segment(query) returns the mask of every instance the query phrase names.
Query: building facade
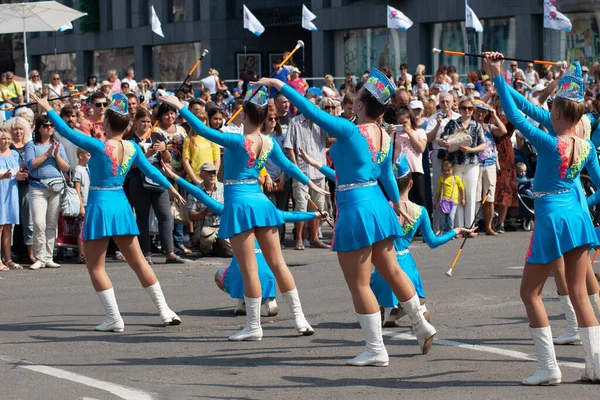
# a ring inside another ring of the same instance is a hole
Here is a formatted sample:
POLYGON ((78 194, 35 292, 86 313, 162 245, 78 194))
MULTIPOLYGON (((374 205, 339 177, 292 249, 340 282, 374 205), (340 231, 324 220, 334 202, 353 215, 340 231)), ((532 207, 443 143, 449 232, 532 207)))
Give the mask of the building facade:
MULTIPOLYGON (((408 63, 410 72, 419 64, 426 64, 428 74, 434 72, 440 64, 454 64, 462 74, 478 67, 478 59, 432 55, 431 48, 476 52, 494 49, 522 59, 578 59, 587 66, 600 57, 600 0, 558 0, 558 9, 573 21, 573 29, 570 33, 547 30, 543 26, 543 0, 505 0, 499 1, 469 0, 469 5, 484 25, 484 32, 480 34, 465 28, 465 0, 304 0, 96 0, 99 24, 96 32, 81 33, 80 24, 76 22, 74 32, 31 34, 28 42, 31 66, 41 71, 45 81, 54 70, 63 75, 63 80, 75 80, 81 84, 89 74, 95 73, 101 81, 109 68, 116 68, 121 77, 125 67, 134 66, 138 77, 151 76, 160 81, 177 81, 183 79, 205 47, 210 50, 195 78, 205 75, 209 67, 218 69, 222 78, 235 79, 242 67, 253 69, 260 75, 269 75, 272 63, 286 50, 290 50, 302 39, 307 46, 294 56, 294 61, 307 76, 323 76, 328 73, 341 76, 348 70, 360 75, 367 68, 388 65, 397 72, 401 63, 408 63), (408 31, 386 29, 387 4, 400 10, 415 23, 408 31), (259 38, 243 28, 242 8, 244 3, 265 26, 266 30, 259 38), (301 28, 301 7, 304 2, 317 16, 315 23, 319 30, 312 33, 301 28), (151 3, 161 21, 165 39, 152 32, 150 18, 151 3)), ((64 4, 77 8, 82 0, 62 0, 64 4)))

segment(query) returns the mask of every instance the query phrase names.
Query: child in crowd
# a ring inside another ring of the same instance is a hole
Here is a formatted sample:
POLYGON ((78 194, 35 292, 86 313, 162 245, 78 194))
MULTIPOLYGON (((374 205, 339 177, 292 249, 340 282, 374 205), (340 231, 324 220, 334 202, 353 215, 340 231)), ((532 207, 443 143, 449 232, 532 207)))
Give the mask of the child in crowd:
POLYGON ((533 199, 533 179, 527 177, 527 167, 525 163, 520 162, 516 164, 517 172, 517 177, 516 177, 518 184, 518 189, 520 194, 524 194, 529 197, 533 199))
POLYGON ((463 207, 466 203, 464 186, 460 177, 454 174, 454 165, 447 160, 442 163, 442 168, 443 176, 438 180, 437 189, 434 201, 434 207, 440 207, 441 214, 440 221, 440 230, 445 233, 453 229, 454 225, 454 219, 456 212, 460 194, 460 201, 463 207))
POLYGON ((11 135, 6 129, 0 129, 0 199, 2 206, 0 209, 0 240, 4 264, 0 259, 0 271, 4 271, 10 269, 23 269, 20 265, 11 260, 11 249, 12 225, 18 225, 20 220, 19 215, 19 199, 18 194, 17 179, 20 169, 20 159, 17 151, 9 149, 12 141, 11 135))
POLYGON ((75 169, 72 180, 73 180, 75 188, 80 198, 80 214, 78 218, 79 233, 77 241, 78 247, 78 255, 77 262, 80 264, 85 264, 86 262, 83 245, 83 224, 85 216, 85 208, 87 204, 88 194, 90 185, 90 181, 88 163, 91 156, 86 150, 80 148, 77 150, 78 164, 75 169))

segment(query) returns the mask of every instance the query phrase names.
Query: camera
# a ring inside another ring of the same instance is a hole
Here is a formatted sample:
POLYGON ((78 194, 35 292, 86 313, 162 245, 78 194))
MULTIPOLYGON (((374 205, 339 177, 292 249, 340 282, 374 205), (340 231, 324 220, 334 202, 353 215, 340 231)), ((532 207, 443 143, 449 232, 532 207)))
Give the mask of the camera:
POLYGON ((139 98, 140 102, 144 102, 145 98, 142 94, 139 98))
POLYGON ((447 113, 441 113, 442 118, 447 118, 448 117, 447 113))

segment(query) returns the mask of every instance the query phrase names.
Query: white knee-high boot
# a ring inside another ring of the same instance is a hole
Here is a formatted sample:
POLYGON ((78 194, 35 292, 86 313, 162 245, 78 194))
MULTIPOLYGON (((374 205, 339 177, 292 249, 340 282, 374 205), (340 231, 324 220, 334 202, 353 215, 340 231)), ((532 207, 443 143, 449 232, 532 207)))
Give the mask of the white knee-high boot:
POLYGON ((581 345, 581 341, 578 326, 576 315, 569 296, 559 296, 559 300, 565 316, 567 323, 567 328, 564 333, 557 337, 553 339, 554 344, 563 345, 570 344, 577 345, 581 345))
POLYGON ((589 381, 596 383, 600 383, 600 326, 593 326, 595 327, 584 328, 580 328, 580 332, 584 350, 585 364, 585 370, 581 377, 582 380, 589 381))
POLYGON ((550 326, 541 328, 529 328, 531 334, 534 342, 538 358, 538 367, 534 374, 522 381, 523 385, 535 386, 542 385, 555 385, 560 383, 562 375, 557 363, 556 357, 552 340, 552 334, 550 326))
POLYGON ((298 293, 297 288, 294 288, 293 290, 281 294, 286 304, 288 304, 294 318, 294 322, 297 332, 303 335, 310 335, 314 334, 314 329, 310 325, 306 319, 303 313, 301 304, 298 293))
POLYGON ((101 331, 124 332, 124 322, 120 314, 116 300, 114 289, 111 288, 106 290, 96 292, 104 308, 106 315, 105 321, 101 324, 96 326, 95 330, 101 331))
POLYGON ((381 321, 381 317, 379 312, 372 314, 357 314, 357 316, 365 338, 366 346, 365 350, 358 356, 346 362, 347 365, 356 366, 379 366, 381 367, 388 366, 389 358, 383 342, 381 321))
POLYGON ((152 300, 158 309, 161 320, 164 325, 178 325, 182 323, 181 319, 177 315, 177 314, 170 309, 167 304, 159 282, 157 281, 156 283, 144 289, 149 293, 152 300))
POLYGON ((412 330, 417 339, 423 355, 428 353, 433 342, 433 339, 437 332, 433 326, 424 318, 424 311, 420 303, 419 297, 415 294, 413 298, 405 302, 401 302, 402 307, 408 314, 412 330))
POLYGON ((253 298, 245 297, 246 315, 246 325, 241 331, 229 337, 229 341, 259 341, 262 339, 263 333, 260 323, 261 298, 253 298))

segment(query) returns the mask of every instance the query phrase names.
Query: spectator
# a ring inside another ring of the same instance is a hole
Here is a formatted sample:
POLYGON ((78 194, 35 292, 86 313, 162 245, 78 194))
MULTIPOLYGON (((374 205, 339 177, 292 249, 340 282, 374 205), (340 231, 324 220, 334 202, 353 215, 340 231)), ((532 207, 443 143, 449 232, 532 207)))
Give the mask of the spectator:
POLYGON ((19 154, 14 150, 10 150, 11 140, 11 135, 6 129, 0 129, 0 196, 2 207, 0 207, 0 239, 2 259, 0 261, 0 271, 11 269, 23 269, 20 265, 12 260, 11 249, 12 225, 19 225, 19 203, 17 177, 20 169, 20 165, 19 154))
POLYGON ((130 87, 129 83, 125 82, 122 82, 121 85, 121 93, 125 94, 126 95, 130 93, 131 93, 130 87))
POLYGON ((452 88, 456 91, 459 97, 462 97, 465 93, 465 89, 463 85, 459 80, 459 76, 458 73, 453 73, 451 76, 451 84, 452 88))
MULTIPOLYGON (((279 64, 281 64, 282 59, 276 59, 272 64, 272 68, 273 72, 272 77, 281 81, 287 83, 290 75, 290 71, 284 67, 279 67, 279 64)), ((269 97, 274 98, 278 92, 275 88, 271 88, 269 92, 269 97)))
MULTIPOLYGON (((232 257, 233 253, 229 239, 220 239, 217 234, 220 226, 220 216, 214 213, 192 196, 188 194, 188 205, 190 212, 190 221, 194 221, 194 234, 203 255, 208 255, 212 254, 221 257, 232 257)), ((217 169, 215 165, 208 163, 202 164, 200 175, 203 182, 197 186, 217 202, 224 203, 224 191, 223 184, 217 181, 217 169)))
POLYGON ((15 117, 20 117, 26 120, 29 126, 29 128, 26 132, 25 137, 25 142, 31 140, 31 133, 34 127, 35 114, 31 108, 22 107, 15 110, 15 117))
POLYGON ((413 86, 416 84, 416 78, 419 74, 420 75, 423 77, 424 77, 426 72, 426 68, 425 65, 421 64, 418 64, 415 71, 415 74, 413 74, 413 78, 412 82, 411 82, 413 86))
POLYGON ((452 230, 455 224, 455 215, 459 204, 465 206, 465 190, 461 178, 455 174, 453 163, 445 159, 442 163, 443 173, 438 180, 436 193, 434 201, 434 207, 439 210, 441 216, 440 221, 440 232, 444 233, 452 230), (446 204, 444 207, 444 200, 446 200, 446 204))
POLYGON ((49 89, 48 98, 51 99, 59 97, 64 96, 64 86, 65 86, 62 82, 59 74, 53 74, 52 78, 52 82, 50 84, 48 88, 49 89))
POLYGON ((90 104, 94 114, 81 122, 81 129, 86 135, 94 137, 106 142, 106 139, 103 126, 104 120, 104 116, 109 103, 108 99, 103 92, 95 92, 90 97, 90 104))
POLYGON ((403 63, 402 63, 399 68, 400 73, 396 76, 396 81, 400 80, 401 78, 405 80, 406 82, 412 86, 413 77, 412 75, 408 73, 408 68, 407 64, 403 63))
POLYGON ((126 83, 128 84, 131 91, 136 94, 139 92, 139 88, 137 83, 134 78, 135 76, 134 68, 130 67, 126 69, 125 76, 121 81, 121 84, 126 83))
POLYGON ((64 179, 62 172, 66 171, 69 167, 64 147, 54 140, 54 127, 46 115, 42 115, 37 118, 33 140, 27 143, 25 147, 25 161, 30 174, 29 187, 29 199, 34 228, 33 235, 33 250, 36 261, 29 268, 35 270, 43 267, 52 268, 57 268, 61 266, 52 260, 60 206, 61 194, 64 189, 64 179))
POLYGON ((452 89, 452 85, 448 82, 446 80, 446 74, 441 72, 436 75, 435 80, 431 87, 433 88, 435 87, 439 88, 441 92, 448 92, 452 89))
POLYGON ((183 87, 181 91, 177 94, 182 96, 183 101, 189 102, 190 100, 194 98, 194 94, 192 88, 192 83, 190 82, 186 82, 183 87))
MULTIPOLYGON (((532 87, 538 84, 540 80, 540 78, 537 72, 535 71, 533 63, 528 63, 527 70, 525 73, 526 82, 532 87)), ((585 79, 584 82, 586 82, 585 79)))
POLYGON ((274 105, 276 109, 279 118, 279 122, 284 133, 287 133, 292 117, 289 111, 290 107, 290 103, 288 99, 281 93, 277 93, 274 98, 274 105))
POLYGON ((322 87, 322 93, 324 97, 332 98, 335 102, 340 100, 340 95, 335 86, 334 80, 332 75, 328 74, 324 76, 324 84, 322 87))
POLYGON ((346 74, 344 83, 340 86, 340 93, 342 97, 344 97, 348 94, 350 93, 355 94, 357 90, 356 87, 357 84, 356 79, 354 73, 349 71, 346 74))
MULTIPOLYGON (((211 98, 220 90, 227 90, 227 87, 222 87, 219 80, 219 73, 216 69, 210 68, 208 72, 208 76, 200 81, 206 90, 208 89, 211 98)), ((207 101, 211 99, 205 99, 207 101)))
POLYGON ((133 93, 128 93, 127 95, 129 111, 129 115, 132 121, 136 120, 135 119, 135 115, 140 105, 138 99, 137 95, 133 93))
POLYGON ((494 94, 495 92, 495 90, 493 86, 493 82, 489 79, 485 79, 483 83, 483 87, 482 94, 484 95, 489 94, 487 93, 494 94))
POLYGON ((114 69, 109 69, 107 75, 107 81, 111 84, 111 88, 112 94, 120 93, 121 91, 121 82, 119 78, 118 79, 117 71, 114 69))
MULTIPOLYGON (((54 135, 55 140, 61 144, 64 147, 70 167, 70 171, 74 172, 76 167, 79 162, 79 158, 77 154, 77 147, 72 143, 66 139, 62 137, 59 133, 55 132, 54 135)), ((60 111, 60 115, 62 119, 66 122, 69 127, 78 132, 84 133, 77 128, 77 109, 71 105, 67 103, 60 111)))
POLYGON ((288 85, 289 84, 293 87, 300 93, 303 95, 305 94, 309 87, 308 83, 304 79, 300 77, 301 72, 300 71, 297 67, 292 67, 291 77, 288 81, 288 85))
MULTIPOLYGON (((229 124, 220 129, 224 132, 243 134, 243 123, 242 125, 243 118, 243 114, 239 113, 229 124)), ((235 114, 238 109, 242 107, 244 103, 244 99, 238 99, 233 103, 232 108, 232 113, 235 114)), ((222 117, 224 118, 224 111, 222 111, 222 117)), ((218 168, 219 166, 217 163, 216 165, 218 168)))
POLYGON ((458 119, 448 122, 438 143, 442 147, 447 149, 451 146, 449 140, 453 139, 457 135, 468 135, 471 143, 462 145, 457 151, 448 151, 448 158, 453 164, 455 168, 455 172, 462 180, 465 190, 466 206, 458 206, 456 226, 470 226, 475 217, 475 210, 477 198, 477 184, 479 176, 479 159, 478 154, 485 150, 485 140, 483 134, 483 129, 480 124, 473 120, 474 106, 473 102, 470 98, 464 97, 459 101, 459 108, 460 116, 458 119))
POLYGON ((40 74, 38 70, 32 70, 29 74, 29 79, 27 89, 30 95, 33 94, 39 95, 41 92, 43 85, 42 81, 40 77, 40 74))
MULTIPOLYGON (((322 164, 326 163, 325 154, 326 149, 327 133, 302 115, 293 118, 290 124, 284 146, 291 161, 297 164, 301 171, 316 185, 322 189, 325 189, 325 178, 323 174, 310 166, 303 159, 299 158, 299 152, 301 148, 309 156, 322 164)), ((296 211, 306 211, 310 209, 314 211, 313 207, 308 205, 308 197, 322 210, 325 204, 325 199, 323 195, 312 190, 306 185, 294 180, 292 184, 292 194, 294 199, 296 211)), ((311 247, 322 248, 328 248, 330 247, 318 239, 319 223, 314 221, 310 223, 309 236, 309 240, 311 247)), ((299 222, 295 224, 296 240, 295 250, 304 250, 303 237, 303 232, 304 222, 299 222)))
MULTIPOLYGON (((20 215, 19 228, 22 233, 22 243, 27 250, 29 263, 34 263, 35 259, 33 255, 33 222, 30 211, 29 198, 29 173, 24 160, 24 156, 26 143, 30 141, 31 137, 31 128, 28 122, 24 119, 20 117, 12 118, 10 127, 12 140, 11 149, 17 152, 19 157, 20 167, 19 171, 16 175, 18 186, 19 211, 20 215)), ((15 239, 16 242, 21 242, 19 239, 15 239)))
POLYGON ((215 93, 214 106, 224 111, 228 110, 228 105, 224 100, 224 93, 221 91, 217 91, 216 95, 215 93))
POLYGON ((398 89, 397 89, 392 100, 393 102, 393 107, 397 110, 403 107, 408 107, 409 104, 411 100, 411 97, 408 91, 404 88, 400 88, 398 89))
POLYGON ((103 80, 101 86, 101 91, 107 99, 112 97, 113 92, 112 91, 112 84, 107 80, 103 80))
POLYGON ((79 231, 77 239, 78 252, 77 263, 80 264, 86 264, 86 260, 83 245, 83 223, 85 216, 85 207, 86 209, 90 183, 90 179, 88 165, 89 160, 91 156, 85 149, 77 149, 78 163, 75 169, 72 180, 74 187, 78 194, 80 202, 80 213, 78 219, 78 225, 79 231))
POLYGON ((10 72, 6 72, 5 79, 6 77, 6 83, 3 83, 1 88, 3 93, 5 102, 6 102, 14 106, 24 103, 23 91, 21 85, 14 80, 14 73, 9 71, 10 72))
MULTIPOLYGON (((203 137, 198 135, 193 129, 190 129, 183 145, 183 155, 184 169, 187 175, 187 180, 197 186, 201 183, 200 174, 200 167, 206 163, 215 165, 219 169, 221 161, 220 156, 220 147, 215 143, 211 142, 203 137)), ((196 108, 193 112, 204 124, 208 125, 208 118, 206 112, 196 108)))
POLYGON ((97 80, 97 79, 96 75, 92 74, 90 74, 87 78, 85 83, 83 87, 83 91, 88 93, 89 95, 101 89, 101 88, 97 80))
POLYGON ((429 87, 425 82, 423 75, 417 74, 419 75, 415 75, 415 83, 412 88, 415 95, 418 96, 422 95, 427 96, 429 95, 429 87))
POLYGON ((350 92, 343 97, 341 105, 342 109, 341 117, 347 119, 351 122, 355 123, 356 119, 356 116, 354 112, 353 106, 355 98, 354 93, 350 92))
POLYGON ((511 61, 510 64, 509 68, 505 73, 506 82, 510 85, 512 85, 515 79, 515 73, 520 73, 524 77, 524 73, 522 69, 518 68, 518 62, 516 61, 511 61))
MULTIPOLYGON (((129 174, 129 190, 128 197, 135 210, 137 223, 140 233, 139 240, 142 251, 146 260, 149 264, 153 264, 149 231, 149 214, 151 206, 158 221, 158 230, 161 240, 162 250, 166 257, 166 263, 183 263, 184 261, 174 253, 173 230, 173 221, 170 209, 169 193, 156 184, 148 183, 148 179, 141 173, 140 169, 133 165, 129 174)), ((152 126, 151 115, 146 109, 139 109, 136 113, 136 131, 131 137, 132 141, 139 144, 144 151, 148 161, 156 167, 160 169, 160 161, 169 164, 171 160, 171 154, 168 150, 164 135, 157 130, 153 131, 148 138, 144 137, 152 126)))

